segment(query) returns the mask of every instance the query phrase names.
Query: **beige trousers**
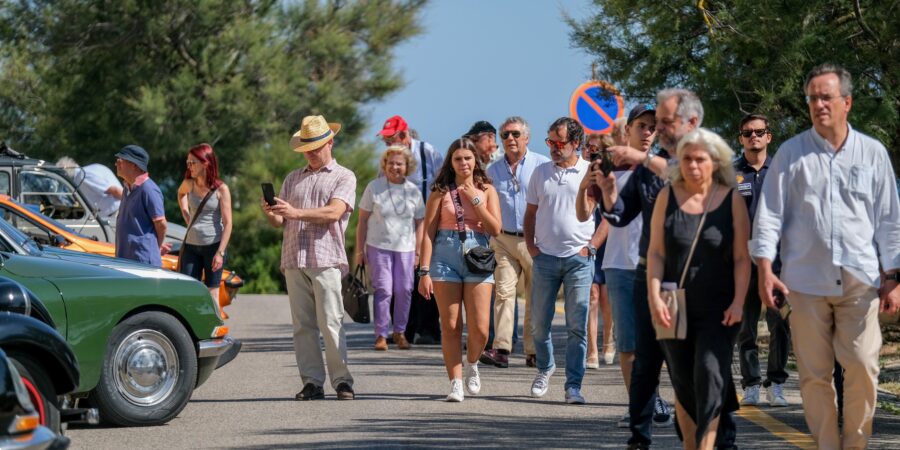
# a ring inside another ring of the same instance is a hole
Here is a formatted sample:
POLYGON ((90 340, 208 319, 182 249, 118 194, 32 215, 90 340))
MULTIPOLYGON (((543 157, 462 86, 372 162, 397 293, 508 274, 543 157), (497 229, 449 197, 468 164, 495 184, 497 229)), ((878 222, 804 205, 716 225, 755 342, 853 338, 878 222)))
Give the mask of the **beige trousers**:
POLYGON ((879 298, 876 290, 842 270, 843 295, 834 297, 809 295, 792 291, 789 300, 793 310, 790 324, 795 354, 797 355, 801 393, 806 421, 819 449, 864 449, 872 432, 872 423, 875 411, 879 368, 878 359, 882 338, 878 320, 879 298), (834 359, 844 367, 843 437, 838 424, 836 394, 833 384, 834 359))
POLYGON ((295 356, 302 383, 311 383, 318 386, 324 386, 326 373, 323 361, 320 340, 320 332, 325 348, 325 357, 332 388, 343 382, 353 385, 353 379, 348 369, 346 336, 342 325, 344 315, 341 292, 341 272, 339 268, 326 268, 322 269, 285 269, 285 275, 291 311, 295 356))
POLYGON ((531 323, 530 298, 532 279, 532 259, 526 248, 524 238, 502 233, 490 239, 490 246, 494 250, 497 263, 494 274, 495 284, 494 319, 494 333, 493 348, 511 351, 515 311, 515 304, 517 300, 517 287, 522 277, 524 284, 523 295, 525 302, 525 314, 523 330, 523 346, 526 354, 536 354, 531 334, 531 323))

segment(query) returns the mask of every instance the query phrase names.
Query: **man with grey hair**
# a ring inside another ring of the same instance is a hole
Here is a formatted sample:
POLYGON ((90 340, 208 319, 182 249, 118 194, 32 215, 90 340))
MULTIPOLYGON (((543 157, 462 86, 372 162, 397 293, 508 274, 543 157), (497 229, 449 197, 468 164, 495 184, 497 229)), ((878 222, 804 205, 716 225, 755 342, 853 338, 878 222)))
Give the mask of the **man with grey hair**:
POLYGON ((613 123, 613 127, 611 131, 611 136, 615 145, 620 146, 627 145, 628 141, 628 137, 626 129, 628 116, 623 116, 616 119, 613 123))
POLYGON ((871 432, 876 403, 881 337, 877 312, 895 313, 900 308, 900 205, 888 152, 880 142, 853 129, 847 121, 852 104, 852 80, 849 71, 837 65, 825 64, 813 68, 805 80, 805 94, 813 127, 783 143, 772 160, 761 193, 749 250, 759 269, 759 293, 767 307, 776 308, 775 291, 784 294, 792 308, 791 331, 797 362, 806 421, 819 449, 866 448, 871 432), (843 429, 839 425, 832 375, 835 358, 844 368, 843 429), (781 279, 771 269, 780 243, 781 279))
POLYGON ((96 210, 100 218, 109 218, 117 213, 123 192, 122 186, 115 174, 107 167, 101 164, 91 164, 82 168, 71 157, 62 157, 56 162, 57 166, 65 170, 67 174, 79 189, 92 209, 96 210))
MULTIPOLYGON (((656 197, 666 182, 664 178, 669 164, 669 152, 674 152, 678 142, 683 136, 702 125, 703 107, 698 97, 691 91, 683 89, 666 89, 658 92, 656 111, 656 130, 662 150, 656 154, 625 146, 611 147, 616 165, 638 165, 621 191, 617 189, 615 176, 611 173, 606 177, 598 170, 594 172, 596 183, 602 190, 603 214, 613 227, 625 227, 640 215, 645 223, 650 223, 656 197)), ((633 294, 635 301, 635 356, 632 369, 629 396, 629 408, 631 437, 628 441, 629 448, 638 449, 649 448, 652 441, 652 426, 654 422, 660 424, 671 424, 671 409, 658 395, 659 380, 664 356, 656 338, 647 301, 646 255, 649 243, 650 227, 643 227, 639 247, 639 260, 635 273, 633 294)), ((720 435, 734 437, 734 424, 728 413, 738 407, 732 383, 726 383, 733 389, 725 403, 720 422, 720 435)))
POLYGON ((505 120, 500 128, 500 135, 504 149, 503 157, 488 167, 487 173, 498 193, 501 210, 501 234, 491 238, 490 246, 495 250, 497 265, 495 269, 494 338, 492 348, 483 352, 480 362, 500 367, 508 367, 508 356, 512 350, 517 296, 517 286, 521 276, 524 286, 525 313, 523 345, 526 356, 526 364, 534 365, 535 351, 531 333, 530 300, 532 272, 532 258, 526 247, 524 239, 524 215, 526 208, 525 196, 534 168, 550 160, 545 156, 528 150, 530 130, 524 118, 514 116, 505 120))

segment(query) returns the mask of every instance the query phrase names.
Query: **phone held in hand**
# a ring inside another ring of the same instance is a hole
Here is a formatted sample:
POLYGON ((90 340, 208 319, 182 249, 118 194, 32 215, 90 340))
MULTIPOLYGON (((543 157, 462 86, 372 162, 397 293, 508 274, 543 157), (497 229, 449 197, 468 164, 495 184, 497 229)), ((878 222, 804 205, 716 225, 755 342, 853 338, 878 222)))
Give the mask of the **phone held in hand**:
POLYGON ((275 206, 276 204, 274 190, 272 183, 262 183, 261 185, 264 198, 266 202, 269 206, 275 206))
POLYGON ((773 296, 775 301, 775 305, 779 312, 783 320, 787 320, 791 313, 791 307, 784 293, 776 289, 773 292, 773 296))

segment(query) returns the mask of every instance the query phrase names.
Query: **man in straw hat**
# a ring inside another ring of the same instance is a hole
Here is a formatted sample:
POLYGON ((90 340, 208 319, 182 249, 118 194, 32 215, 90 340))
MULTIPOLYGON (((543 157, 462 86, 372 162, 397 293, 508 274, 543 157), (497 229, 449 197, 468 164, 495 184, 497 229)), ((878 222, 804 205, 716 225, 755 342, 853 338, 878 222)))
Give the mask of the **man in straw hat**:
POLYGON ((324 398, 325 366, 320 349, 319 338, 321 332, 325 345, 325 357, 331 382, 339 400, 354 400, 353 379, 348 368, 346 336, 342 326, 343 310, 340 281, 349 268, 344 246, 347 224, 355 202, 356 176, 333 159, 334 136, 341 130, 339 123, 327 123, 324 116, 304 116, 300 130, 290 139, 291 149, 304 154, 308 165, 287 175, 274 206, 270 206, 263 200, 262 205, 271 226, 284 228, 281 264, 281 269, 285 276, 291 309, 295 355, 303 386, 302 390, 294 396, 298 400, 316 400, 324 398))

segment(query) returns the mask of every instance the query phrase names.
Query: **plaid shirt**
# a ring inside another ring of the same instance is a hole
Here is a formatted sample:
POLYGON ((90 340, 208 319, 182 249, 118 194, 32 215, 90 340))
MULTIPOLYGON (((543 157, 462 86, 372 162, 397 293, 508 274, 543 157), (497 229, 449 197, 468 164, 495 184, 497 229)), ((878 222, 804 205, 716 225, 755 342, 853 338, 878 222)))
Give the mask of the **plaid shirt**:
POLYGON ((342 200, 348 207, 339 220, 329 223, 315 223, 285 219, 284 223, 281 270, 307 268, 322 268, 339 267, 344 274, 348 272, 349 268, 345 247, 345 231, 355 203, 356 179, 354 173, 333 161, 316 172, 308 167, 292 171, 286 178, 282 186, 279 196, 296 208, 307 209, 324 207, 333 199, 342 200))

